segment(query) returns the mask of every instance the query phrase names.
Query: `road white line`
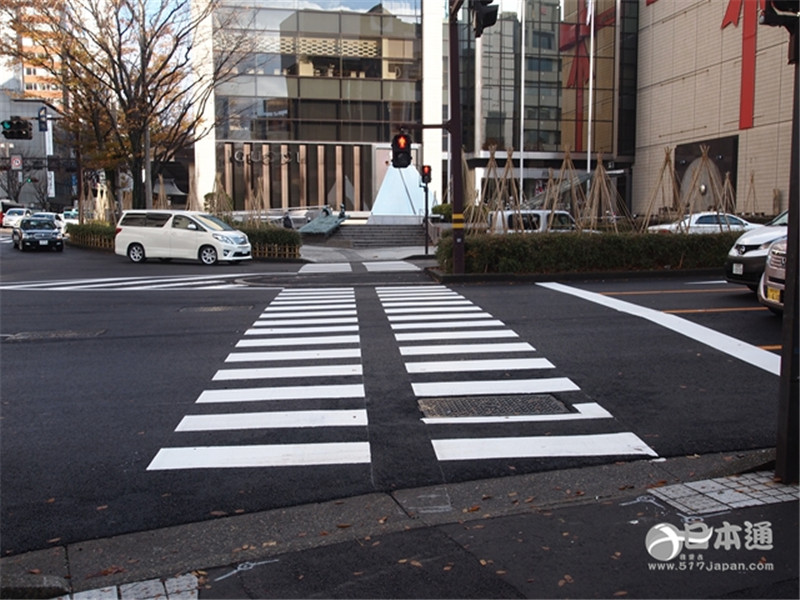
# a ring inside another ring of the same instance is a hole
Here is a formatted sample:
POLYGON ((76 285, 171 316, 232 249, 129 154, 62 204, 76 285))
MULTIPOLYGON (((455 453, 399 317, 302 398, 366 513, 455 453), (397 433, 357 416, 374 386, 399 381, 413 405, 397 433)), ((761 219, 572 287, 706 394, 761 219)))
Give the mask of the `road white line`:
POLYGON ((510 343, 501 343, 493 344, 489 343, 477 344, 449 344, 435 345, 403 346, 399 346, 400 354, 404 356, 431 355, 457 353, 461 354, 466 353, 477 353, 481 354, 486 353, 513 352, 535 351, 535 348, 525 342, 514 342, 510 343))
POLYGON ((567 378, 560 377, 558 378, 545 378, 514 380, 455 381, 412 383, 412 388, 416 397, 440 397, 478 395, 516 394, 536 394, 575 391, 579 391, 579 387, 567 378))
POLYGON ((272 379, 306 377, 326 377, 363 375, 362 364, 353 365, 331 365, 297 366, 274 368, 225 369, 218 370, 212 379, 216 381, 255 379, 272 379))
POLYGON ((504 371, 534 369, 543 369, 556 368, 547 359, 541 358, 529 359, 521 359, 475 360, 453 361, 412 362, 404 364, 409 374, 422 373, 460 372, 489 371, 504 371))
POLYGON ((347 310, 332 310, 310 311, 297 310, 295 307, 292 312, 283 312, 273 313, 267 309, 258 317, 259 320, 266 319, 284 319, 305 317, 310 319, 320 317, 337 317, 354 316, 358 314, 355 308, 347 310))
POLYGON ((354 332, 358 332, 358 325, 336 325, 332 326, 291 327, 260 327, 246 330, 243 335, 254 336, 286 335, 290 334, 321 333, 354 332))
POLYGON ((340 303, 327 305, 307 302, 301 303, 292 303, 288 305, 278 305, 274 302, 264 309, 263 313, 288 312, 302 310, 307 312, 318 311, 327 311, 320 314, 336 314, 329 311, 344 310, 351 310, 356 308, 355 300, 344 303, 340 303))
POLYGON ((352 270, 350 263, 313 263, 311 264, 307 264, 301 267, 298 272, 302 274, 311 273, 334 273, 351 272, 352 270))
POLYGON ((237 342, 236 347, 279 347, 309 345, 348 344, 355 344, 359 343, 360 339, 358 335, 334 335, 330 336, 298 337, 283 337, 267 339, 260 338, 254 339, 241 340, 237 342))
POLYGON ((392 272, 415 271, 421 271, 420 267, 411 263, 404 261, 381 261, 379 262, 364 262, 363 264, 367 271, 376 272, 392 272))
POLYGON ((206 390, 202 392, 195 403, 221 403, 290 400, 360 398, 365 398, 364 384, 340 384, 342 385, 296 386, 288 386, 249 388, 241 388, 218 390, 206 390))
POLYGON ((368 424, 367 411, 363 409, 351 410, 319 410, 239 413, 231 414, 199 415, 186 415, 175 430, 177 432, 200 431, 221 431, 236 430, 302 428, 364 426, 368 424))
POLYGON ((442 306, 465 305, 474 305, 471 301, 464 299, 439 299, 437 300, 423 300, 394 302, 382 302, 383 307, 386 309, 413 307, 427 307, 442 306))
POLYGON ((386 294, 408 292, 432 292, 452 291, 444 285, 438 284, 428 284, 426 285, 407 285, 387 286, 375 287, 377 293, 381 295, 386 294))
POLYGON ((438 460, 445 461, 490 459, 588 456, 640 455, 657 456, 655 452, 633 433, 622 433, 564 436, 480 438, 460 439, 447 439, 431 440, 438 460))
POLYGON ((213 468, 262 467, 276 467, 349 464, 369 464, 371 459, 369 442, 298 444, 206 447, 167 448, 161 449, 146 470, 161 470, 213 468))
POLYGON ((538 283, 538 285, 551 290, 569 294, 624 313, 639 317, 687 337, 775 375, 780 375, 781 356, 746 343, 734 338, 676 316, 591 292, 556 283, 538 283))
POLYGON ((452 304, 447 306, 426 306, 422 307, 388 308, 384 308, 385 312, 391 320, 392 315, 411 314, 420 314, 455 313, 482 312, 480 307, 472 305, 462 306, 452 304))
POLYGON ((309 298, 295 299, 285 299, 283 296, 279 295, 269 304, 270 307, 275 306, 295 307, 300 306, 309 306, 322 308, 342 303, 349 303, 352 307, 352 304, 355 300, 354 296, 338 298, 322 299, 313 299, 309 298))
POLYGON ((334 318, 278 319, 260 319, 253 324, 254 327, 278 327, 288 325, 327 325, 357 323, 358 321, 357 317, 337 317, 334 318))
POLYGON ((296 351, 268 352, 250 352, 230 353, 224 362, 276 361, 284 361, 339 358, 361 358, 361 348, 346 348, 344 349, 327 349, 296 351))
POLYGON ((458 331, 453 331, 441 332, 441 331, 409 333, 398 333, 394 335, 398 342, 413 341, 443 340, 464 339, 488 339, 511 338, 517 338, 518 334, 512 330, 508 329, 503 329, 499 330, 458 331))
MULTIPOLYGON (((485 319, 473 320, 477 315, 470 315, 470 319, 458 321, 453 321, 419 322, 397 323, 391 324, 392 330, 398 330, 431 329, 438 330, 461 329, 475 327, 504 327, 505 325, 502 321, 495 319, 490 319, 488 314, 485 319)), ((443 337, 447 337, 448 333, 443 333, 443 337)))
POLYGON ((453 320, 474 319, 477 317, 484 317, 487 319, 493 318, 488 313, 475 311, 467 314, 456 313, 452 312, 449 314, 424 314, 402 315, 387 315, 388 320, 392 323, 415 321, 448 320, 453 320))
POLYGON ((446 425, 453 424, 473 424, 496 423, 566 421, 577 420, 613 418, 611 414, 598 404, 592 402, 588 403, 578 403, 572 406, 578 411, 574 413, 541 414, 521 415, 491 416, 457 417, 431 417, 420 419, 427 424, 442 424, 446 425))

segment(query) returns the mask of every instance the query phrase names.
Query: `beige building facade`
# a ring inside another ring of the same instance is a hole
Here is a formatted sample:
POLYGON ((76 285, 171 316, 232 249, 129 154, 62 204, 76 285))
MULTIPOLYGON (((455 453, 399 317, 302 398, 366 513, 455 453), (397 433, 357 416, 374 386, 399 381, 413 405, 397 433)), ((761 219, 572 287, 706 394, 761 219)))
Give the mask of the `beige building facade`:
POLYGON ((702 146, 710 147, 706 161, 714 164, 723 180, 728 172, 735 194, 735 212, 776 214, 788 207, 794 73, 792 66, 787 63, 789 35, 783 28, 758 25, 761 0, 640 0, 636 155, 633 171, 633 211, 641 214, 664 203, 660 175, 666 159, 670 159, 683 186, 702 159, 702 146))

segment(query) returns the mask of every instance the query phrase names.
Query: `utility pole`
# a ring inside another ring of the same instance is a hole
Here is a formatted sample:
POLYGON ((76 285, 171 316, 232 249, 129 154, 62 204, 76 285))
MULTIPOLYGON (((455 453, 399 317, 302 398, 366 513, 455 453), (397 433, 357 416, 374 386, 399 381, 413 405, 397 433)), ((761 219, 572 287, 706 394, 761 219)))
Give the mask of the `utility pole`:
POLYGON ((800 95, 798 91, 800 68, 798 57, 798 28, 800 4, 797 0, 768 0, 760 18, 760 24, 785 27, 789 33, 788 63, 794 65, 794 95, 793 99, 788 229, 787 234, 786 274, 784 294, 784 307, 782 327, 782 344, 777 433, 775 477, 785 483, 798 483, 800 454, 798 441, 800 420, 798 408, 798 361, 800 357, 798 350, 798 329, 800 322, 798 315, 798 233, 800 214, 798 198, 800 194, 800 136, 797 131, 800 126, 800 95))

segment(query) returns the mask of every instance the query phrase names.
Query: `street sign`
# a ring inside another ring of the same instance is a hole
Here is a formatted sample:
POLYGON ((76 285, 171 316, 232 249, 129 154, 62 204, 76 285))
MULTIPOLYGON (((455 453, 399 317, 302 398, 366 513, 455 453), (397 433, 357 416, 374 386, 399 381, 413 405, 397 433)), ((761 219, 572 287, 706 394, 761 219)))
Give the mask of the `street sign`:
POLYGON ((23 167, 23 157, 20 155, 11 155, 10 160, 11 166, 11 170, 21 171, 23 167))

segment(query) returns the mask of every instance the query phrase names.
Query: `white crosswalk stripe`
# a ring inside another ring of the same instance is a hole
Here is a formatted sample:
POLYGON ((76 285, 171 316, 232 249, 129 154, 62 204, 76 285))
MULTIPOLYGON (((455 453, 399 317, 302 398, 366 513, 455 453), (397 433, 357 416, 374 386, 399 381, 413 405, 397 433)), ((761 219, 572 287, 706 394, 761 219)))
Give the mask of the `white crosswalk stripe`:
MULTIPOLYGON (((535 395, 568 394, 581 391, 568 377, 530 376, 536 372, 556 369, 546 358, 535 356, 536 349, 526 342, 498 342, 504 338, 517 338, 517 334, 476 306, 466 317, 462 310, 472 302, 441 285, 423 289, 405 286, 376 288, 408 371, 412 378, 411 388, 420 401, 439 403, 452 399, 512 397, 525 398, 535 395), (487 379, 452 380, 452 374, 484 373, 487 379), (451 375, 440 380, 430 380, 431 375, 451 375), (507 355, 507 358, 486 358, 488 354, 507 355), (449 356, 460 358, 452 360, 443 360, 449 356)), ((523 424, 578 422, 599 419, 613 420, 613 416, 595 402, 573 402, 572 411, 543 414, 490 414, 423 417, 422 422, 432 426, 431 442, 437 459, 444 462, 543 457, 657 455, 651 448, 631 432, 609 432, 590 434, 548 435, 524 435, 512 433, 506 436, 484 437, 478 428, 472 436, 463 436, 464 426, 503 424, 519 426, 523 424), (437 437, 435 427, 459 425, 460 437, 437 437)))

